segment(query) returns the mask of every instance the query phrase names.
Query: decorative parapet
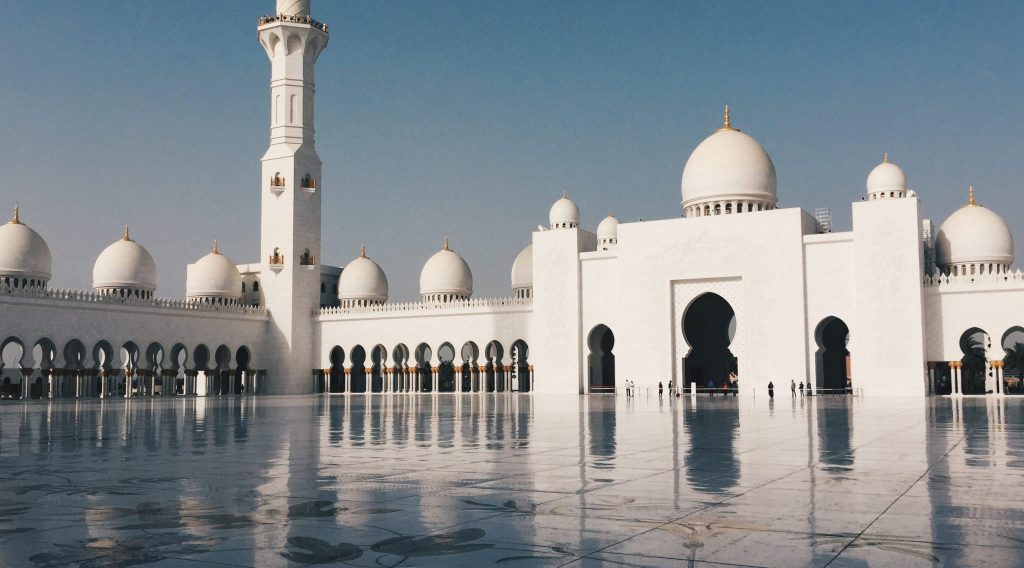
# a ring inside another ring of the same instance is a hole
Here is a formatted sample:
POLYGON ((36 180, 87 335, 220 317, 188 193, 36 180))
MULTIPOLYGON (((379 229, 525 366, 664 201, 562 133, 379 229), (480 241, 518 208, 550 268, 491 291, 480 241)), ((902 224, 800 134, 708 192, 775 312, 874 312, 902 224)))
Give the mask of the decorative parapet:
POLYGON ((464 300, 456 300, 445 303, 425 302, 387 303, 354 307, 325 307, 313 313, 316 317, 355 314, 393 313, 399 314, 404 313, 412 314, 419 313, 490 311, 519 311, 532 306, 532 298, 501 297, 503 298, 472 298, 464 300))
POLYGON ((264 16, 259 18, 258 23, 259 27, 277 22, 303 24, 309 25, 326 33, 329 33, 328 25, 313 19, 308 16, 290 15, 281 14, 274 16, 264 16))
POLYGON ((923 279, 923 287, 929 288, 952 289, 956 288, 985 289, 1003 289, 1024 290, 1024 271, 1019 270, 999 273, 956 275, 938 273, 933 275, 927 276, 923 279))
POLYGON ((221 312, 264 316, 268 313, 264 307, 237 304, 216 304, 197 299, 148 298, 124 297, 99 292, 67 289, 17 288, 6 286, 0 286, 0 298, 9 297, 49 300, 57 302, 63 302, 87 304, 136 306, 161 309, 203 312, 221 312))

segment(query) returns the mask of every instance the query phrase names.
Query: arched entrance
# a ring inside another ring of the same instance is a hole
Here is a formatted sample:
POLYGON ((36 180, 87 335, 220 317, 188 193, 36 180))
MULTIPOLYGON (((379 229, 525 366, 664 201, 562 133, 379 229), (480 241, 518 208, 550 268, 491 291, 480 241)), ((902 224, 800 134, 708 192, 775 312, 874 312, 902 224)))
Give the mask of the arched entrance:
POLYGON ((615 338, 610 328, 603 324, 598 324, 590 333, 588 337, 588 345, 589 349, 588 362, 589 393, 612 393, 615 389, 615 357, 613 353, 615 338))
POLYGON ((351 363, 350 374, 350 386, 351 393, 363 393, 367 392, 366 367, 365 369, 366 351, 361 345, 356 345, 350 352, 351 363))
POLYGON ((344 392, 344 371, 345 353, 343 348, 337 345, 332 348, 329 354, 329 359, 331 364, 325 385, 321 388, 320 392, 337 393, 344 392))
POLYGON ((815 355, 816 367, 816 389, 826 393, 833 393, 850 392, 852 388, 852 379, 849 362, 850 353, 847 348, 849 340, 849 328, 842 319, 833 316, 829 316, 822 320, 815 329, 815 338, 818 348, 815 355))
POLYGON ((683 318, 682 327, 685 338, 690 346, 690 350, 682 361, 685 384, 695 383, 700 387, 719 387, 730 380, 730 375, 738 375, 738 361, 729 348, 735 334, 736 323, 734 310, 725 299, 715 293, 706 293, 695 299, 688 307, 683 318))
POLYGON ((512 375, 512 390, 520 392, 530 392, 532 389, 532 379, 529 367, 528 356, 529 349, 527 343, 521 339, 513 343, 511 351, 512 375))
POLYGON ((960 371, 961 375, 961 384, 962 394, 985 394, 987 390, 995 390, 986 387, 987 371, 987 353, 991 346, 989 335, 982 329, 975 327, 967 330, 962 334, 959 344, 963 355, 961 362, 963 366, 960 371))

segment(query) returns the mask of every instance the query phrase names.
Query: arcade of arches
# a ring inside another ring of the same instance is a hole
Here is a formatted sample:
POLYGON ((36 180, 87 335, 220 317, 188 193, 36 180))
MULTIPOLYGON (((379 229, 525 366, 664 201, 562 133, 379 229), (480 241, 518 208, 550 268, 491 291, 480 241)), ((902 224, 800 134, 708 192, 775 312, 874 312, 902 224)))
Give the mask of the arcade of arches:
POLYGON ((958 342, 960 359, 948 361, 930 361, 928 365, 929 394, 961 396, 966 395, 1024 395, 1024 326, 1017 325, 1005 330, 1001 336, 991 336, 986 330, 979 327, 968 328, 960 336, 958 342))
POLYGON ((182 343, 175 343, 167 349, 163 343, 153 342, 143 347, 130 340, 119 346, 105 339, 90 346, 80 339, 71 339, 61 347, 49 338, 42 338, 30 343, 12 335, 0 342, 0 399, 77 398, 129 398, 137 396, 214 395, 261 393, 266 391, 266 372, 251 367, 252 353, 246 345, 232 349, 224 344, 212 350, 203 343, 190 348, 182 343))
POLYGON ((411 349, 406 344, 398 344, 390 352, 381 344, 371 350, 370 367, 366 366, 365 347, 356 344, 348 353, 342 346, 334 346, 329 353, 330 368, 314 371, 314 393, 439 393, 488 392, 529 392, 533 390, 534 368, 529 362, 529 347, 524 340, 514 341, 508 350, 497 340, 492 340, 481 349, 476 342, 466 341, 459 350, 449 341, 437 346, 435 361, 433 348, 424 342, 411 349))

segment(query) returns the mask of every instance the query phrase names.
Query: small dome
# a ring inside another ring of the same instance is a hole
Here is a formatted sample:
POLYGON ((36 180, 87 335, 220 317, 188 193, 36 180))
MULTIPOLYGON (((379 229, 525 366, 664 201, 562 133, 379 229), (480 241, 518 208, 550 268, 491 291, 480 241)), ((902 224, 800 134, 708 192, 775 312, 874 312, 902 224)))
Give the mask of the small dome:
POLYGON ((513 264, 511 274, 511 286, 513 290, 527 289, 533 287, 533 250, 532 243, 523 249, 517 256, 513 264))
POLYGON ((434 255, 425 263, 420 276, 420 294, 426 299, 431 296, 451 296, 457 298, 466 298, 472 295, 473 281, 471 270, 463 258, 449 248, 446 238, 443 249, 434 255))
POLYGON ((141 290, 150 292, 156 290, 156 264, 151 254, 143 247, 131 239, 126 225, 124 236, 121 240, 116 241, 101 252, 94 265, 93 276, 93 285, 96 290, 109 289, 126 289, 141 290))
POLYGON ((1007 268, 1014 261, 1014 247, 1012 235, 1008 226, 998 214, 974 202, 972 187, 968 204, 957 210, 943 222, 936 236, 936 263, 943 268, 958 265, 986 264, 993 263, 1007 268))
POLYGON ((562 197, 552 205, 549 214, 550 227, 553 229, 560 228, 575 228, 579 226, 580 216, 580 211, 574 202, 563 192, 562 197))
POLYGON ((218 246, 215 240, 213 251, 200 259, 188 268, 186 285, 187 297, 191 299, 197 299, 210 298, 232 300, 241 300, 242 276, 236 265, 229 259, 220 253, 218 246))
POLYGON ((51 252, 42 237, 35 231, 21 222, 17 207, 12 221, 0 226, 0 278, 12 278, 35 279, 47 281, 51 278, 52 262, 51 252))
POLYGON ((342 271, 339 282, 339 298, 343 303, 349 300, 356 301, 363 301, 373 303, 382 303, 387 301, 389 291, 388 282, 385 274, 378 264, 366 256, 364 247, 359 257, 347 264, 342 271))
POLYGON ((619 225, 619 220, 609 212, 608 216, 600 222, 597 228, 597 239, 599 244, 617 244, 617 229, 619 225))
POLYGON ((888 155, 885 154, 882 162, 871 171, 867 179, 866 186, 868 195, 878 197, 886 195, 894 197, 898 196, 902 197, 906 195, 907 187, 907 179, 906 175, 902 169, 888 160, 888 155))
POLYGON ((691 154, 684 167, 681 181, 682 205, 688 213, 695 212, 695 206, 709 202, 722 201, 758 204, 773 208, 777 202, 776 192, 777 186, 775 167, 768 154, 755 139, 732 127, 726 106, 724 125, 701 143, 691 154))

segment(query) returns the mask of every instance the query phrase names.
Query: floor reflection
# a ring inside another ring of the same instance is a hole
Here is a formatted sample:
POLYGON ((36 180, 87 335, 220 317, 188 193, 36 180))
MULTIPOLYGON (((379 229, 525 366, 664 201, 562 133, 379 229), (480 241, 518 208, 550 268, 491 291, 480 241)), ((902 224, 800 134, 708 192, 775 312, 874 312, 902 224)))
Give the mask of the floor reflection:
POLYGON ((197 565, 301 565, 324 563, 367 566, 482 564, 559 565, 583 558, 598 564, 657 565, 707 561, 728 564, 798 565, 1015 564, 1024 552, 1024 501, 1018 489, 1024 466, 1024 410, 1018 398, 878 400, 820 397, 796 399, 555 397, 497 394, 422 396, 246 397, 37 402, 0 405, 0 564, 46 567, 78 564, 117 567, 188 561, 197 565))

